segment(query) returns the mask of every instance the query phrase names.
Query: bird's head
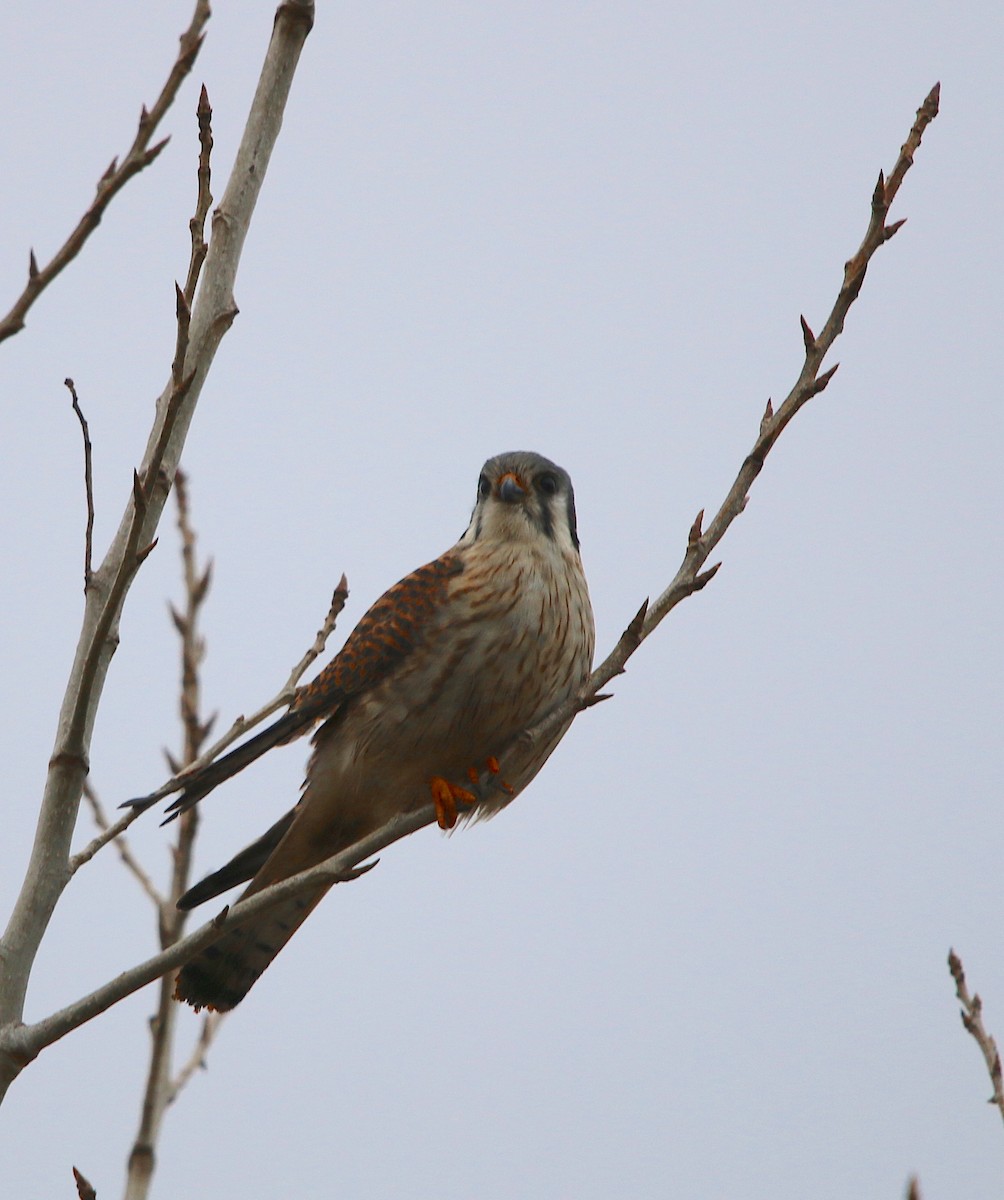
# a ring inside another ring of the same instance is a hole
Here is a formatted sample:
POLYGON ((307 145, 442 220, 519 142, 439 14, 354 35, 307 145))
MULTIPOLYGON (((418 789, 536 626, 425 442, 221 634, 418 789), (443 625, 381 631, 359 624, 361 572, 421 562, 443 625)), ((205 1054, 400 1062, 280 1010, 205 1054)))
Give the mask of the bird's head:
POLYGON ((579 550, 573 489, 570 477, 566 471, 541 455, 527 451, 515 451, 495 456, 486 462, 479 477, 477 497, 470 524, 460 542, 464 545, 486 538, 505 541, 538 540, 542 537, 554 543, 557 548, 579 550))

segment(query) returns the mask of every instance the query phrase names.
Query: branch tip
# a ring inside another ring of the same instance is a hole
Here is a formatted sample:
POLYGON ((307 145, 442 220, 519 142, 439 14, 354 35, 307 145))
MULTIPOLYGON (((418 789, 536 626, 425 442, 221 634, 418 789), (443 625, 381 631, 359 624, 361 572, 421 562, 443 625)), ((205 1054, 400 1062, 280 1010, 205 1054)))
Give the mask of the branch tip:
POLYGON ((633 645, 639 644, 642 636, 643 629, 649 606, 650 600, 646 598, 632 619, 622 635, 622 639, 633 645))
POLYGON ((872 197, 872 205, 873 211, 883 211, 887 208, 886 187, 884 171, 880 169, 872 197))
POLYGON ((211 585, 213 569, 213 560, 209 558, 204 571, 195 584, 193 594, 193 603, 197 605, 202 603, 211 585))
POLYGON ((137 551, 136 556, 136 566, 141 565, 157 546, 159 538, 154 538, 148 545, 137 551))
POLYGON ((377 858, 370 862, 353 868, 348 868, 345 872, 343 878, 339 881, 348 882, 353 881, 368 873, 379 864, 381 859, 377 858))
POLYGON ((884 228, 883 233, 884 239, 887 243, 907 222, 907 218, 903 218, 884 228))
POLYGON ((72 1171, 78 1194, 78 1200, 96 1200, 97 1193, 94 1188, 82 1173, 73 1165, 72 1171))
POLYGON ((807 354, 811 352, 815 346, 815 337, 804 316, 800 314, 800 321, 805 349, 807 354))
POLYGON ((820 376, 814 381, 812 394, 817 394, 821 392, 826 388, 838 369, 840 364, 836 364, 820 376))
POLYGON ((37 260, 33 248, 30 248, 29 255, 29 267, 28 272, 29 276, 29 280, 35 280, 39 274, 39 270, 37 260))
POLYGON ((129 151, 121 161, 115 156, 97 182, 94 199, 49 262, 42 268, 31 258, 28 282, 6 316, 0 318, 0 342, 14 335, 25 327, 25 316, 41 294, 78 254, 99 224, 106 209, 118 192, 140 171, 150 164, 165 146, 167 139, 150 149, 147 143, 176 97, 179 87, 189 72, 203 41, 200 33, 210 16, 207 0, 198 0, 188 29, 182 36, 179 54, 156 101, 150 109, 142 105, 137 132, 129 151))
MULTIPOLYGON (((175 280, 176 296, 176 317, 180 325, 183 324, 186 335, 191 316, 191 307, 183 289, 179 283, 175 280)), ((186 338, 185 348, 187 349, 187 336, 186 338)))
MULTIPOLYGON (((705 511, 703 507, 698 513, 688 533, 688 550, 694 548, 699 542, 702 536, 702 528, 705 511)), ((768 409, 770 407, 768 401, 768 409)))

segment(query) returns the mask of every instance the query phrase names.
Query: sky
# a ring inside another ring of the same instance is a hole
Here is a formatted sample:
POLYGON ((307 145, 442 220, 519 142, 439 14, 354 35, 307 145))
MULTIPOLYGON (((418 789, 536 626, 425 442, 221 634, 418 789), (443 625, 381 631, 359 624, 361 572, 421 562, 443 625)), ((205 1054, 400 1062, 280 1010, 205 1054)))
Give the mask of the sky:
MULTIPOLYGON (((205 387, 184 455, 200 549, 216 566, 205 616, 204 704, 225 724, 271 697, 311 641, 343 570, 352 590, 331 650, 385 587, 450 546, 466 526, 482 461, 503 449, 537 449, 570 470, 602 655, 640 605, 674 576, 696 511, 716 509, 752 444, 767 397, 783 398, 802 365, 799 313, 818 329, 864 232, 877 170, 890 167, 931 84, 942 80, 942 106, 894 207, 909 223, 876 257, 833 356, 841 371, 785 432, 716 556, 724 565, 710 586, 674 611, 612 687, 616 699, 582 715, 533 785, 498 818, 448 837, 428 829, 384 853, 378 869, 331 894, 223 1027, 207 1061, 166 1117, 152 1195, 495 1199, 898 1197, 917 1173, 925 1200, 997 1200, 1004 1185, 1004 1133, 978 1049, 963 1031, 945 957, 954 945, 998 1037, 1004 1037, 1002 512, 1004 439, 1000 378, 1004 97, 1000 6, 889 2, 736 4, 320 2, 236 281, 239 314, 205 387)), ((73 376, 94 442, 97 553, 116 529, 174 351, 174 280, 185 276, 197 149, 194 109, 204 81, 214 108, 214 193, 221 195, 272 25, 272 4, 218 0, 203 52, 166 122, 168 150, 115 201, 88 246, 0 350, 5 806, 0 895, 4 921, 20 885, 81 615, 84 512, 80 435, 62 380, 73 376)), ((62 241, 165 79, 190 2, 57 4, 43 23, 32 6, 4 6, 0 310, 21 291, 31 246, 42 262, 62 241)), ((72 1196, 74 1163, 104 1197, 118 1195, 138 1120, 154 991, 148 988, 43 1053, 11 1088, 0 1122, 1 1190, 17 1200, 72 1196)), ((178 747, 177 647, 165 606, 181 592, 172 510, 129 598, 93 739, 91 781, 109 807, 164 778, 163 747, 178 747)), ((109 848, 75 876, 55 914, 32 977, 26 1018, 38 1019, 154 952, 152 907, 109 848)), ((300 784, 306 747, 280 749, 205 802, 195 871, 213 870, 287 809, 300 784)), ((132 845, 154 875, 167 878, 168 834, 151 814, 133 827, 132 845)), ((183 1012, 180 1057, 199 1025, 183 1012)), ((93 834, 83 812, 75 845, 93 834)))

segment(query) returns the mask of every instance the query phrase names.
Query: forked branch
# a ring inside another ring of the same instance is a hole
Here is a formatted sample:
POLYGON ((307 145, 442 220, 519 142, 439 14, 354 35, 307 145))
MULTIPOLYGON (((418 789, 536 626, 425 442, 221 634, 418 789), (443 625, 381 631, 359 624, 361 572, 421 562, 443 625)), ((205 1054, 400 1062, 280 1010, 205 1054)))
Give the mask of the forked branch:
MULTIPOLYGON (((256 93, 226 191, 216 211, 198 293, 186 324, 184 361, 160 397, 146 450, 117 532, 103 562, 93 573, 76 654, 64 696, 32 853, 15 907, 0 945, 0 1096, 25 1064, 20 1033, 29 976, 39 946, 57 902, 70 876, 69 848, 87 768, 91 734, 107 671, 118 641, 118 625, 126 594, 140 564, 155 544, 156 531, 201 390, 221 340, 237 313, 233 289, 242 249, 278 133, 299 55, 313 22, 313 0, 284 0, 278 10, 256 93)), ((160 118, 177 88, 178 78, 142 119, 137 145, 146 145, 148 128, 160 118)), ((15 307, 13 325, 18 327, 39 286, 34 277, 25 296, 15 307)), ((200 0, 194 25, 200 31, 208 10, 200 0)), ((194 57, 200 32, 189 52, 194 57)), ((177 70, 191 68, 187 58, 177 70)))
POLYGON ((158 98, 150 110, 143 105, 134 141, 120 163, 115 157, 98 182, 94 199, 64 243, 48 263, 39 266, 33 249, 29 254, 28 279, 22 292, 6 316, 0 319, 0 343, 24 328, 26 314, 44 290, 79 253, 98 224, 111 201, 127 182, 155 160, 168 143, 168 137, 151 146, 151 139, 174 100, 181 85, 191 70, 203 43, 205 26, 210 16, 210 0, 197 0, 191 23, 181 36, 178 55, 158 98))
MULTIPOLYGON (((624 670, 629 658, 677 604, 706 585, 718 570, 718 564, 701 571, 710 555, 736 517, 744 510, 750 489, 780 435, 803 405, 826 388, 837 369, 837 364, 821 373, 822 361, 843 329, 848 311, 859 293, 869 264, 876 251, 892 237, 904 221, 886 224, 887 214, 926 129, 937 115, 941 85, 936 83, 919 109, 914 123, 887 181, 881 172, 872 196, 869 221, 861 246, 846 263, 841 288, 819 335, 814 335, 804 317, 800 318, 804 351, 803 365, 796 381, 776 413, 769 400, 756 439, 726 497, 707 529, 703 530, 703 509, 689 531, 684 557, 675 577, 653 604, 643 607, 607 658, 594 671, 582 694, 551 712, 537 727, 524 733, 523 740, 533 743, 545 741, 577 712, 590 705, 602 688, 624 670)), ((483 786, 492 783, 487 773, 482 780, 483 786)))

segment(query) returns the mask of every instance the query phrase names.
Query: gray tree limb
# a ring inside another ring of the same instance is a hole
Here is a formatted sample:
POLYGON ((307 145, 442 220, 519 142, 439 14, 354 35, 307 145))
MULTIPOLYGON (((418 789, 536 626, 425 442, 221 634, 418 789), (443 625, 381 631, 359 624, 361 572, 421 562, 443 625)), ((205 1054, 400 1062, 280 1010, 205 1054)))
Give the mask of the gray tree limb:
POLYGON ((237 315, 233 287, 244 242, 281 123, 294 72, 313 20, 314 0, 286 0, 280 6, 247 123, 223 199, 213 217, 211 240, 189 322, 179 318, 179 349, 171 379, 160 398, 147 446, 116 534, 87 591, 81 634, 61 708, 33 846, 22 887, 0 946, 0 1097, 43 1043, 25 1041, 21 1024, 29 977, 41 940, 69 876, 69 850, 88 762, 92 730, 108 667, 117 645, 119 620, 127 592, 153 541, 201 390, 222 338, 237 315))

